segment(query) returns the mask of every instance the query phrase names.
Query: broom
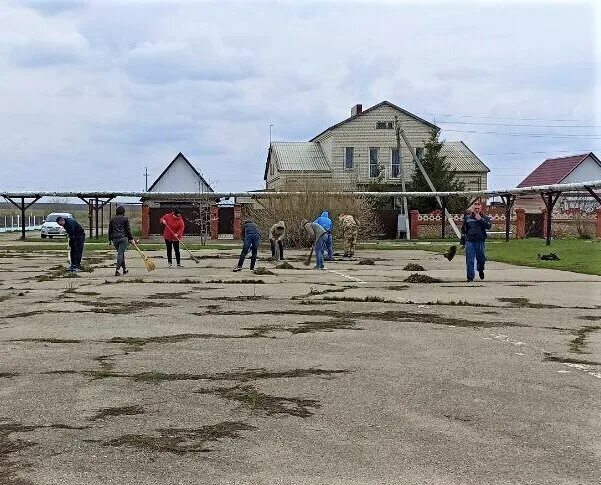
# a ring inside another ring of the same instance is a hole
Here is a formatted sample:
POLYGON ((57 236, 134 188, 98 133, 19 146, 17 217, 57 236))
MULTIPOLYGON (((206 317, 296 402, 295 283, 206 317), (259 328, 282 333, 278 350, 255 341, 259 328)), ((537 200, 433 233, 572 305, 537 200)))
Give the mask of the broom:
POLYGON ((181 244, 183 248, 187 251, 191 259, 197 264, 201 261, 187 248, 182 239, 178 237, 170 227, 166 224, 165 225, 169 230, 174 237, 176 237, 181 244))
POLYGON ((311 250, 308 256, 303 263, 305 266, 309 266, 310 264, 314 249, 314 246, 311 246, 311 250))
POLYGON ((132 241, 132 243, 135 248, 143 259, 145 267, 146 267, 147 271, 153 271, 157 268, 156 267, 155 263, 142 252, 135 242, 136 241, 132 241))

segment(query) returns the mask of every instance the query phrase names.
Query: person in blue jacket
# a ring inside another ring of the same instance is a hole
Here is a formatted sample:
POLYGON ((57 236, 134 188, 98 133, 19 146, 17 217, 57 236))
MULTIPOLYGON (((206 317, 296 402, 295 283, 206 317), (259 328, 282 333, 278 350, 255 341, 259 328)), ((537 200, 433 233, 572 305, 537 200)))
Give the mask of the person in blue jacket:
POLYGON ((261 233, 258 227, 250 218, 244 221, 242 229, 243 248, 242 249, 237 266, 232 270, 235 272, 241 271, 243 266, 244 261, 249 250, 251 251, 250 265, 250 269, 254 270, 258 252, 261 242, 261 233))
POLYGON ((487 237, 486 230, 491 228, 491 222, 489 217, 482 213, 482 206, 480 200, 476 200, 473 204, 469 212, 464 217, 463 224, 461 230, 462 235, 461 242, 465 247, 467 277, 467 281, 473 281, 475 276, 474 262, 475 261, 480 280, 485 278, 484 272, 486 258, 485 253, 485 241, 487 237))
POLYGON ((83 228, 75 219, 59 216, 56 222, 65 229, 69 239, 71 265, 68 271, 71 272, 78 272, 82 270, 81 265, 85 240, 85 232, 83 228))
POLYGON ((333 240, 332 235, 333 227, 333 223, 329 216, 329 211, 323 211, 322 213, 314 222, 318 224, 325 229, 326 233, 325 238, 324 245, 327 252, 327 257, 325 258, 328 262, 333 260, 333 240))

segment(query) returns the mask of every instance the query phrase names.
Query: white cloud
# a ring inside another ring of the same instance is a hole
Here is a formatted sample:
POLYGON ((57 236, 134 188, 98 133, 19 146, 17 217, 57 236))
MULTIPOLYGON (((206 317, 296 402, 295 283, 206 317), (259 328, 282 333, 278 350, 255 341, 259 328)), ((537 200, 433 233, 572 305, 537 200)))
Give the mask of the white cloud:
MULTIPOLYGON (((431 120, 434 112, 438 122, 452 120, 441 114, 468 114, 507 117, 594 119, 599 80, 592 9, 586 4, 467 4, 375 2, 193 2, 57 3, 51 6, 30 0, 0 6, 0 101, 4 116, 0 118, 0 162, 11 175, 4 187, 57 189, 55 172, 68 172, 62 188, 141 188, 141 168, 146 165, 157 175, 179 150, 183 152, 222 190, 260 188, 270 123, 276 139, 307 139, 348 116, 352 104, 368 106, 387 99, 431 120)), ((601 140, 527 138, 448 131, 446 139, 463 139, 479 154, 601 148, 601 140)), ((516 184, 543 155, 481 156, 492 169, 491 184, 501 186, 516 184)), ((552 133, 574 133, 578 130, 533 128, 552 133)), ((581 134, 600 135, 599 129, 581 129, 581 134)), ((470 131, 503 131, 475 125, 470 131)), ((469 131, 466 126, 444 124, 445 128, 469 131)))

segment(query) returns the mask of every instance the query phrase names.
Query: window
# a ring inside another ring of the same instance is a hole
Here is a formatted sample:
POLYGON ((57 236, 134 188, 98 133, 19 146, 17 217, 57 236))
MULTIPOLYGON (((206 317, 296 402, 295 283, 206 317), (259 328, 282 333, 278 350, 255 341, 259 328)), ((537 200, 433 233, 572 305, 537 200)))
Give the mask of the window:
POLYGON ((416 146, 415 151, 417 157, 420 161, 423 160, 424 154, 424 148, 422 147, 417 147, 416 146))
POLYGON ((391 121, 385 122, 387 121, 378 121, 380 122, 376 122, 376 129, 393 129, 394 125, 395 124, 391 121))
POLYGON ((391 149, 391 177, 394 178, 398 178, 400 175, 400 161, 399 150, 397 149, 391 149))
POLYGON ((354 148, 352 147, 345 147, 345 169, 353 169, 354 167, 354 148))
POLYGON ((370 177, 375 178, 379 176, 380 169, 378 164, 379 152, 379 148, 369 148, 369 169, 370 177))

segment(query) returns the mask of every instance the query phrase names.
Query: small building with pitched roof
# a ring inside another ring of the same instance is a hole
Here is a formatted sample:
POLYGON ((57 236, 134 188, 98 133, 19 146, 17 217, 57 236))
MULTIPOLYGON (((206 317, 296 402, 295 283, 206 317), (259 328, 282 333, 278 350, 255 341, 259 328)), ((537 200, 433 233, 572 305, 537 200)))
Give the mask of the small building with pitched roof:
MULTIPOLYGON (((525 187, 583 182, 601 179, 601 160, 592 152, 563 157, 546 159, 521 182, 517 187, 525 187)), ((586 192, 579 194, 572 194, 568 197, 562 196, 558 199, 556 207, 564 210, 574 208, 587 209, 596 207, 596 201, 586 192)), ((515 202, 515 207, 523 208, 528 213, 540 214, 545 205, 539 196, 532 195, 518 197, 515 202)))
MULTIPOLYGON (((149 199, 142 197, 142 237, 163 234, 163 229, 159 221, 162 216, 174 209, 179 209, 185 221, 187 235, 197 235, 206 234, 210 231, 209 224, 211 206, 215 205, 215 201, 209 197, 203 198, 199 201, 181 201, 149 199)), ((200 173, 180 151, 147 190, 148 193, 167 192, 194 192, 200 195, 213 193, 213 189, 200 173)))

